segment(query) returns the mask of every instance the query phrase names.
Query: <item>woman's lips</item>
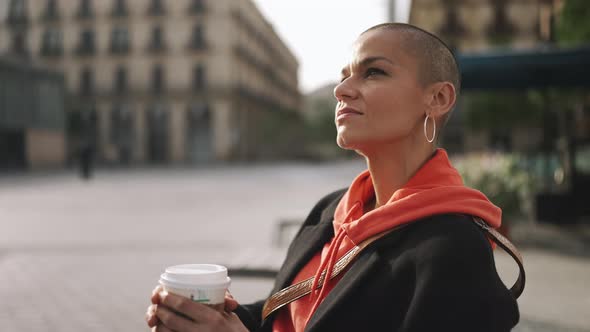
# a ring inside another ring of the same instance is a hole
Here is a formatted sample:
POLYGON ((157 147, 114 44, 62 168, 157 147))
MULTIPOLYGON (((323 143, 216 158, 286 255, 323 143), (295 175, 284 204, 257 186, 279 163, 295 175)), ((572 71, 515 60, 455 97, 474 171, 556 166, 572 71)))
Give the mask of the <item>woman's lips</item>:
POLYGON ((349 107, 345 107, 337 111, 336 116, 336 120, 338 120, 350 117, 356 116, 363 115, 363 113, 354 109, 349 107))

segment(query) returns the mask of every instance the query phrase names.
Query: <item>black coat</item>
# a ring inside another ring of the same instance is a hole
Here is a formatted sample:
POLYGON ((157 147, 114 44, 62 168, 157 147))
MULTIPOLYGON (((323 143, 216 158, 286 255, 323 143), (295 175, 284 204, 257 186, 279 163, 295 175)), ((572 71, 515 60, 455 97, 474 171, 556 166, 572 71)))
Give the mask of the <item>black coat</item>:
MULTIPOLYGON (((516 301, 497 274, 491 247, 482 230, 467 215, 447 214, 425 218, 391 233, 375 242, 363 250, 321 304, 310 320, 305 331, 386 331, 410 332, 433 331, 509 331, 519 321, 519 313, 516 301)), ((334 235, 332 223, 334 211, 344 191, 337 191, 323 198, 313 209, 298 234, 289 247, 286 259, 277 276, 273 293, 289 285, 299 271, 334 235)), ((262 301, 250 305, 240 306, 236 312, 244 324, 252 331, 271 331, 276 312, 265 321, 261 321, 262 301)))

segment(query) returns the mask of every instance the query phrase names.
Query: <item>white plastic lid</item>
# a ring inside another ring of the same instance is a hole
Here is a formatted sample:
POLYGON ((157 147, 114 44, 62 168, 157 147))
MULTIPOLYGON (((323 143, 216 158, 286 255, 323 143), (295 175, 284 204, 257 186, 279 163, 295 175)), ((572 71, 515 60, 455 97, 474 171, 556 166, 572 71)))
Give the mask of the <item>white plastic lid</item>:
POLYGON ((226 267, 220 265, 210 264, 185 264, 168 267, 160 278, 160 283, 167 286, 183 288, 217 288, 228 287, 230 282, 226 267))

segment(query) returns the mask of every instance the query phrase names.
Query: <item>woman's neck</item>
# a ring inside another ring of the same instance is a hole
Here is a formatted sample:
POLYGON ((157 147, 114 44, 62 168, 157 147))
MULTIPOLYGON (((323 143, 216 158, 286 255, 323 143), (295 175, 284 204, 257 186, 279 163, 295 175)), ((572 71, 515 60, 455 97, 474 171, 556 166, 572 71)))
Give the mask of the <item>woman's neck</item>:
POLYGON ((371 175, 375 193, 374 207, 368 209, 377 208, 387 203, 395 192, 408 182, 408 181, 426 161, 431 158, 435 150, 433 146, 429 145, 424 145, 419 147, 405 148, 390 148, 385 151, 381 150, 377 152, 364 154, 369 171, 371 175))

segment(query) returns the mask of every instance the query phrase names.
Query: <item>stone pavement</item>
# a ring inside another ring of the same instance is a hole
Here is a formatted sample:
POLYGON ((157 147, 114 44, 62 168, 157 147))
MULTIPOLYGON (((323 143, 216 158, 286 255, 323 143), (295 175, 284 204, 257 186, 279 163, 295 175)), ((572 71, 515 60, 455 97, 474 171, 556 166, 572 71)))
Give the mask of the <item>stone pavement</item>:
MULTIPOLYGON (((331 190, 346 186, 362 167, 359 162, 314 165, 292 164, 228 167, 205 169, 155 169, 99 171, 91 182, 81 182, 73 172, 45 175, 0 177, 0 331, 147 331, 143 318, 150 293, 164 267, 187 262, 210 262, 224 264, 231 268, 270 269, 279 266, 285 249, 276 247, 278 221, 303 218, 317 199, 331 190)), ((551 247, 544 250, 543 243, 558 237, 564 243, 575 243, 574 237, 557 229, 538 226, 516 232, 542 234, 548 239, 541 241, 528 239, 523 252, 528 275, 527 288, 519 302, 523 319, 515 331, 548 331, 589 332, 590 321, 587 310, 590 306, 590 290, 585 284, 590 278, 589 256, 565 254, 551 247)), ((235 297, 245 303, 266 296, 271 287, 272 279, 234 276, 231 289, 235 297)), ((497 253, 498 270, 506 283, 512 283, 517 268, 507 255, 497 253)), ((583 244, 573 246, 585 251, 583 244)))

